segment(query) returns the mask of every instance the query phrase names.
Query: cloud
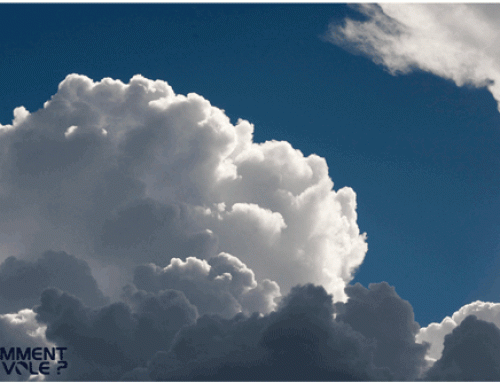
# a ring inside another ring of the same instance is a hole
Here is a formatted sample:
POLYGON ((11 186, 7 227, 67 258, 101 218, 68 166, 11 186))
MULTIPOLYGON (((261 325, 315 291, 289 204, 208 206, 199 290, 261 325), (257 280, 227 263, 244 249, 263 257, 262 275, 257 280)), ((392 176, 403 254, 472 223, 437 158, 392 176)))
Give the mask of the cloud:
POLYGON ((63 378, 67 380, 116 380, 124 373, 149 359, 157 351, 168 347, 174 336, 181 327, 194 323, 198 314, 196 309, 181 292, 172 290, 162 291, 157 294, 127 290, 133 309, 122 301, 96 309, 92 309, 86 306, 77 298, 56 289, 46 289, 41 296, 41 304, 35 307, 36 320, 47 326, 46 335, 47 339, 67 348, 68 367, 63 378))
POLYGON ((309 380, 414 380, 420 377, 427 364, 424 358, 428 346, 415 343, 415 335, 420 327, 414 320, 411 305, 396 294, 395 289, 384 282, 372 285, 367 289, 359 284, 345 288, 349 299, 346 303, 338 302, 334 304, 333 299, 322 287, 312 285, 296 286, 281 301, 276 311, 264 316, 245 317, 240 314, 231 319, 224 319, 217 316, 204 316, 194 325, 181 329, 169 350, 157 353, 146 368, 139 368, 126 375, 124 379, 151 380, 269 380, 274 381, 309 380))
POLYGON ((380 379, 383 375, 383 371, 374 367, 370 360, 371 344, 360 334, 354 331, 347 325, 337 322, 333 318, 334 308, 332 298, 323 288, 310 285, 294 287, 288 296, 283 299, 277 311, 265 316, 254 315, 250 317, 239 315, 231 319, 224 319, 217 316, 204 316, 194 325, 183 328, 176 337, 170 350, 157 353, 145 369, 138 369, 123 378, 126 379, 137 378, 159 380, 212 380, 225 381, 246 380, 251 381, 268 380, 272 381, 309 380, 353 380, 380 379))
POLYGON ((254 272, 237 258, 227 253, 221 253, 206 260, 202 260, 192 257, 188 257, 185 262, 177 258, 172 259, 169 265, 164 268, 151 264, 137 267, 134 274, 134 284, 140 289, 151 292, 156 292, 167 289, 181 290, 198 309, 201 314, 218 314, 229 319, 241 311, 248 314, 255 312, 268 313, 276 308, 275 298, 281 296, 279 286, 274 282, 266 279, 259 283, 255 279, 254 272))
POLYGON ((174 257, 185 260, 190 256, 206 260, 222 252, 234 255, 260 278, 277 282, 284 292, 296 284, 312 282, 323 284, 338 299, 345 299, 344 289, 363 260, 367 249, 366 242, 357 225, 356 194, 348 186, 335 191, 324 159, 314 154, 306 157, 288 142, 269 141, 262 143, 253 142, 253 125, 243 119, 232 124, 226 114, 198 94, 176 95, 167 82, 149 80, 139 75, 134 76, 128 84, 108 78, 96 82, 82 75, 70 74, 60 83, 56 94, 39 110, 31 113, 22 107, 15 109, 13 123, 0 128, 0 168, 2 175, 0 186, 0 230, 3 234, 0 259, 23 253, 38 254, 47 250, 64 251, 86 260, 104 293, 116 300, 135 266, 150 262, 165 268, 174 257))
POLYGON ((210 230, 200 228, 194 221, 185 205, 179 204, 162 204, 150 199, 137 199, 117 211, 108 219, 104 222, 100 236, 97 238, 95 247, 103 257, 113 258, 125 258, 133 260, 138 263, 155 262, 162 264, 167 263, 173 258, 197 257, 206 258, 213 254, 217 245, 217 239, 210 230))
MULTIPOLYGON (((54 347, 55 345, 46 339, 45 334, 46 326, 41 325, 35 320, 36 314, 32 309, 23 309, 18 312, 7 314, 0 314, 0 341, 1 347, 8 349, 12 347, 20 347, 23 349, 26 347, 54 347)), ((20 369, 21 375, 16 374, 10 375, 6 375, 2 368, 0 375, 0 380, 4 381, 21 380, 27 380, 30 376, 26 373, 24 369, 20 369)))
POLYGON ((493 323, 500 328, 500 303, 477 301, 463 306, 450 317, 446 317, 439 323, 430 323, 427 327, 421 328, 417 336, 417 341, 421 343, 428 342, 431 346, 428 352, 428 357, 434 361, 440 358, 443 350, 445 337, 453 331, 456 327, 460 325, 465 318, 472 315, 481 320, 493 323))
POLYGON ((336 44, 366 55, 377 63, 385 66, 392 74, 407 73, 415 69, 420 69, 453 81, 459 86, 470 84, 477 87, 486 87, 500 104, 500 49, 496 43, 500 38, 500 30, 497 22, 500 15, 500 10, 496 4, 413 4, 390 3, 376 5, 364 4, 358 8, 367 20, 359 21, 346 19, 344 25, 332 24, 326 39, 336 44))
POLYGON ((395 291, 394 287, 389 286, 386 282, 375 284, 370 284, 368 289, 358 283, 353 286, 346 286, 346 293, 349 298, 345 304, 341 303, 336 304, 339 311, 337 319, 347 324, 367 338, 376 340, 376 349, 374 353, 374 362, 376 366, 388 368, 392 373, 395 380, 414 380, 419 377, 426 366, 425 356, 428 345, 416 343, 415 337, 421 327, 414 320, 413 310, 410 303, 400 298, 395 291))
POLYGON ((57 287, 77 296, 90 306, 98 306, 106 304, 107 300, 99 289, 87 263, 63 252, 46 251, 40 258, 33 262, 10 257, 0 264, 0 313, 15 312, 26 307, 30 308, 39 302, 40 293, 47 287, 57 287))
MULTIPOLYGON (((295 287, 282 298, 275 310, 265 314, 255 312, 249 315, 242 312, 235 315, 203 314, 187 297, 200 301, 204 289, 195 289, 189 284, 182 285, 178 278, 176 287, 185 290, 163 289, 148 292, 129 285, 123 291, 123 301, 96 308, 87 307, 80 299, 54 288, 45 290, 41 296, 41 304, 14 314, 0 315, 0 336, 4 343, 23 346, 55 344, 60 347, 67 347, 66 356, 68 367, 60 377, 65 380, 149 380, 286 381, 415 380, 498 380, 499 363, 500 331, 495 325, 467 314, 471 312, 485 312, 493 318, 498 311, 479 301, 454 316, 462 322, 445 337, 443 356, 426 372, 425 354, 429 345, 416 343, 415 338, 420 326, 414 320, 411 305, 397 295, 394 288, 384 282, 364 287, 359 284, 346 287, 347 303, 335 302, 323 287, 310 284, 295 287)), ((224 276, 223 281, 241 281, 225 291, 244 291, 247 285, 255 286, 252 273, 237 258, 221 253, 211 264, 206 261, 190 258, 185 262, 174 259, 166 271, 189 280, 203 280, 200 275, 233 275, 234 279, 224 276)), ((210 290, 209 282, 205 281, 204 290, 210 290)))
MULTIPOLYGON (((496 4, 409 4, 392 3, 378 5, 364 4, 355 7, 362 15, 362 20, 345 19, 342 24, 332 23, 326 36, 327 40, 354 53, 360 53, 369 57, 376 63, 382 65, 393 75, 409 73, 414 70, 422 70, 453 81, 459 86, 468 85, 487 88, 500 106, 500 49, 495 42, 500 38, 500 31, 498 24, 500 9, 496 4)), ((441 362, 435 365, 431 379, 469 379, 472 375, 458 368, 450 372, 449 376, 444 372, 444 366, 451 368, 447 363, 452 359, 453 352, 448 349, 449 354, 442 353, 446 338, 457 331, 453 339, 459 339, 465 345, 470 339, 457 329, 468 315, 473 314, 479 319, 493 323, 500 327, 500 304, 477 301, 463 307, 451 316, 444 318, 441 323, 432 323, 418 332, 416 338, 419 343, 426 342, 430 344, 426 357, 431 363, 442 358, 441 362)), ((472 371, 480 366, 471 364, 466 367, 472 371)), ((472 379, 481 381, 484 377, 479 374, 472 379)), ((470 323, 466 326, 477 326, 470 323)))
MULTIPOLYGON (((376 342, 354 329, 347 322, 333 318, 336 308, 332 296, 321 287, 309 285, 295 287, 282 300, 276 310, 266 315, 255 313, 249 316, 240 313, 229 319, 215 314, 199 316, 197 308, 189 302, 184 293, 174 290, 164 290, 154 293, 127 287, 124 292, 126 303, 119 302, 98 308, 87 307, 77 298, 57 289, 47 289, 42 293, 41 303, 32 310, 26 310, 31 327, 37 329, 43 342, 54 342, 59 347, 67 347, 66 356, 68 367, 60 378, 68 380, 242 380, 335 380, 387 380, 395 376, 389 368, 374 365, 374 353, 386 351, 376 347, 376 342)), ((19 334, 25 338, 28 327, 24 325, 19 334)), ((16 315, 10 313, 7 317, 11 323, 16 315)))
POLYGON ((500 329, 493 324, 479 319, 474 315, 470 315, 463 320, 450 334, 446 335, 444 343, 444 348, 442 356, 432 367, 427 374, 426 379, 433 381, 443 380, 448 381, 498 381, 500 378, 500 329))

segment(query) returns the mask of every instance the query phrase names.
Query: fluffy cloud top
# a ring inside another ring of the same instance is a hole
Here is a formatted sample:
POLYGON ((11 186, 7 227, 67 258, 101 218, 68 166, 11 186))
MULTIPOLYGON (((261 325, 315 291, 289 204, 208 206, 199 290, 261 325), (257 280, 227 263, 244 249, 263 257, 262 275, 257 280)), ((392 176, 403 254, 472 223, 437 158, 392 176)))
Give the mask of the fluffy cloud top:
POLYGON ((470 304, 463 306, 450 317, 448 316, 443 319, 441 323, 432 323, 420 330, 417 336, 417 341, 422 342, 428 342, 431 346, 428 352, 428 357, 432 360, 436 360, 440 358, 443 350, 445 337, 453 331, 467 317, 472 315, 481 320, 493 323, 498 327, 500 327, 500 303, 499 303, 477 301, 470 304))
POLYGON ((458 327, 445 337, 443 354, 440 360, 437 361, 428 372, 426 378, 432 381, 498 381, 500 378, 500 329, 491 323, 477 319, 473 314, 464 319, 458 327))
POLYGON ((325 160, 316 155, 306 157, 287 142, 270 141, 260 144, 252 141, 253 125, 240 119, 234 126, 225 113, 197 94, 177 95, 166 82, 149 80, 139 75, 133 77, 128 84, 108 78, 95 82, 82 75, 70 74, 59 85, 57 93, 38 111, 30 113, 21 107, 16 109, 13 123, 0 128, 0 168, 2 175, 0 186, 0 230, 5 238, 4 253, 39 253, 49 249, 71 253, 87 260, 102 289, 115 298, 129 279, 130 271, 137 265, 152 261, 160 267, 168 266, 172 258, 189 258, 207 259, 222 251, 236 256, 260 278, 276 281, 285 292, 298 283, 316 282, 323 285, 338 299, 346 298, 343 290, 364 258, 368 246, 357 225, 356 194, 348 187, 334 191, 325 160))
POLYGON ((389 372, 374 366, 372 361, 373 343, 344 323, 335 321, 333 298, 321 287, 307 285, 295 288, 283 300, 276 312, 265 315, 256 313, 250 317, 240 313, 229 320, 216 315, 206 315, 199 318, 196 307, 190 304, 182 292, 167 289, 154 294, 128 288, 126 294, 130 303, 115 303, 96 309, 87 308, 79 299, 55 289, 45 290, 41 297, 41 304, 34 309, 38 322, 46 327, 47 339, 67 348, 68 367, 64 373, 64 380, 120 380, 124 379, 169 380, 242 380, 292 380, 362 380, 386 377, 389 372))
POLYGON ((182 291, 187 297, 198 309, 201 314, 217 314, 230 318, 240 312, 250 314, 254 312, 267 313, 275 309, 276 304, 273 300, 281 295, 279 287, 276 283, 267 279, 259 283, 255 279, 254 273, 237 258, 226 253, 221 253, 205 261, 190 256, 185 262, 175 257, 167 267, 161 268, 153 264, 137 267, 134 276, 134 283, 138 288, 146 291, 155 292, 167 289, 174 289, 182 291))
POLYGON ((130 292, 130 296, 134 309, 122 302, 116 303, 97 309, 92 309, 86 306, 77 298, 55 289, 48 289, 43 292, 40 305, 35 307, 36 319, 39 323, 46 325, 46 337, 60 346, 67 347, 69 365, 63 378, 67 380, 116 380, 124 373, 150 358, 158 350, 166 348, 181 327, 194 323, 198 315, 196 307, 190 304, 182 292, 170 290, 162 291, 158 294, 149 294, 142 291, 130 292))
MULTIPOLYGON (((286 142, 253 143, 253 125, 239 119, 234 126, 223 112, 197 94, 176 95, 167 83, 134 76, 128 84, 107 78, 97 83, 82 75, 69 75, 42 109, 31 114, 22 107, 15 109, 13 123, 0 127, 0 233, 0 312, 14 311, 40 303, 35 309, 0 315, 0 338, 2 345, 23 346, 54 344, 68 348, 68 367, 61 378, 69 380, 242 380, 346 380, 485 379, 497 377, 500 305, 475 302, 439 323, 420 330, 414 319, 412 307, 386 283, 348 286, 368 247, 357 225, 356 196, 350 187, 334 191, 325 160, 316 155, 305 156, 286 142), (484 370, 480 359, 469 359, 469 346, 491 365, 484 370), (426 354, 436 362, 425 376, 426 354), (99 288, 114 299, 110 305, 99 288), (313 281, 325 288, 306 284, 313 281)), ((378 47, 386 54, 382 63, 395 71, 404 71, 428 59, 399 60, 397 40, 415 35, 419 23, 403 28, 403 22, 386 16, 378 7, 362 6, 370 19, 363 23, 349 21, 335 33, 359 37, 361 49, 377 57, 378 47), (352 31, 379 27, 374 41, 352 31)), ((482 79, 480 69, 463 76, 460 64, 447 76, 460 83, 487 84, 494 94, 495 84, 482 79)))
POLYGON ((368 290, 358 283, 353 286, 347 286, 345 290, 350 299, 344 304, 338 303, 340 313, 337 319, 346 323, 366 337, 376 340, 376 350, 374 358, 374 362, 377 366, 390 368, 396 380, 413 380, 419 377, 427 366, 425 359, 428 344, 417 344, 415 336, 419 333, 420 326, 414 320, 413 310, 410 303, 400 298, 393 287, 384 282, 378 284, 371 284, 368 290))
POLYGON ((277 310, 265 316, 236 316, 231 319, 224 319, 218 316, 206 316, 199 319, 196 324, 182 328, 168 350, 157 352, 145 368, 138 368, 122 377, 131 380, 185 380, 254 381, 267 380, 274 381, 395 380, 414 380, 421 377, 426 347, 415 343, 414 335, 419 326, 413 321, 413 313, 410 305, 396 294, 394 289, 384 283, 371 285, 369 290, 357 284, 346 291, 351 299, 345 305, 341 303, 333 304, 333 299, 323 288, 311 285, 296 286, 282 299, 277 310))
POLYGON ((368 55, 377 63, 384 65, 392 73, 406 73, 417 68, 454 81, 457 85, 470 84, 479 87, 487 87, 500 104, 500 49, 496 43, 500 38, 500 30, 498 23, 500 8, 495 4, 422 4, 389 3, 377 5, 364 4, 358 8, 367 17, 367 21, 346 20, 343 26, 331 25, 328 36, 331 42, 368 55))

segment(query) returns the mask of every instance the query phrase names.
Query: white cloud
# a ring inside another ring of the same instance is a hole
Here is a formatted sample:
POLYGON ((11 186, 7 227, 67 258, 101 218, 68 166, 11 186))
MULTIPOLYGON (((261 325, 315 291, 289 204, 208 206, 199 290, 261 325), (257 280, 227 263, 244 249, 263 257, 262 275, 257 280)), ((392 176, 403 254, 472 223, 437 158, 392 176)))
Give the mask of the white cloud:
POLYGON ((358 9, 369 18, 363 21, 346 20, 343 26, 331 25, 328 36, 333 43, 362 52, 372 58, 375 62, 383 65, 392 73, 407 73, 417 68, 454 81, 459 86, 469 84, 479 87, 487 87, 496 100, 500 103, 500 48, 497 43, 500 39, 500 30, 497 19, 500 15, 500 7, 496 4, 424 4, 388 3, 377 5, 363 4, 358 9))
POLYGON ((27 118, 30 114, 28 110, 23 106, 18 107, 13 110, 14 119, 12 120, 12 124, 8 125, 4 125, 0 124, 0 131, 2 130, 6 130, 11 129, 17 126, 26 120, 27 118))
POLYGON ((450 334, 468 315, 474 315, 479 319, 493 323, 500 328, 500 303, 499 303, 477 301, 463 306, 450 317, 448 316, 443 319, 440 323, 430 323, 427 327, 421 328, 416 337, 417 342, 421 343, 425 341, 431 344, 431 346, 427 354, 428 358, 432 361, 438 360, 441 356, 443 349, 445 335, 450 334))
POLYGON ((29 309, 23 309, 16 313, 4 314, 0 314, 0 334, 1 346, 6 348, 15 347, 55 347, 54 343, 47 341, 45 336, 46 326, 38 323, 36 320, 36 313, 29 309))
POLYGON ((18 228, 15 240, 29 252, 37 254, 46 249, 62 250, 86 258, 100 278, 100 286, 111 294, 101 271, 117 264, 129 269, 140 263, 154 262, 164 268, 172 258, 189 256, 203 258, 224 251, 240 259, 260 278, 276 281, 284 292, 296 284, 311 282, 322 284, 338 299, 345 299, 344 286, 352 279, 354 270, 362 263, 368 246, 356 223, 356 195, 349 187, 334 191, 325 159, 313 154, 307 157, 287 142, 270 141, 262 143, 253 142, 253 125, 241 119, 233 126, 225 113, 198 94, 176 95, 167 82, 149 80, 139 75, 134 76, 128 84, 107 78, 96 83, 83 75, 70 74, 59 85, 57 93, 39 111, 29 114, 18 108, 12 128, 0 130, 0 168, 5 176, 0 187, 0 229, 18 228), (152 233, 132 229, 142 216, 152 233), (105 233, 114 242, 107 247, 95 247, 105 233), (173 240, 179 252, 173 247, 165 251, 173 240))
MULTIPOLYGON (((26 346, 32 348, 39 347, 56 347, 56 345, 46 339, 46 332, 47 326, 37 322, 36 317, 36 313, 30 309, 23 309, 18 312, 0 315, 0 346, 9 349, 12 347, 19 347, 23 350, 26 346)), ((23 370, 21 376, 14 373, 13 375, 6 375, 2 365, 2 370, 0 374, 0 381, 45 381, 46 376, 41 374, 31 375, 23 370)), ((53 368, 57 361, 49 361, 53 368)))

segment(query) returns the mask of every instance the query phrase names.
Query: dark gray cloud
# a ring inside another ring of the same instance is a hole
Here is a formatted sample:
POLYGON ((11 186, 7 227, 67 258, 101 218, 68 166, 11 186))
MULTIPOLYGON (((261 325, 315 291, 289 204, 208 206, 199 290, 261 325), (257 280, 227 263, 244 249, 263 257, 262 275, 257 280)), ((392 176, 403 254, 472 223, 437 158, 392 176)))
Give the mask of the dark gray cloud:
POLYGON ((40 305, 34 308, 37 322, 46 326, 46 340, 68 348, 66 352, 68 367, 60 378, 67 380, 149 380, 373 380, 391 376, 387 370, 375 367, 372 362, 373 343, 344 323, 335 321, 332 297, 321 287, 307 285, 294 288, 282 301, 277 311, 264 315, 257 313, 247 316, 241 313, 229 319, 216 315, 205 315, 199 318, 197 309, 187 299, 183 293, 175 290, 164 290, 157 293, 146 292, 130 286, 124 290, 124 297, 128 303, 118 302, 99 308, 89 308, 75 297, 56 289, 47 289, 42 293, 40 305))
POLYGON ((0 264, 0 313, 16 312, 23 308, 30 308, 38 303, 41 292, 48 287, 55 287, 79 297, 86 304, 90 306, 101 306, 108 302, 98 287, 96 282, 91 273, 90 268, 86 262, 64 252, 46 251, 37 261, 28 261, 10 257, 0 264))
POLYGON ((477 319, 475 315, 470 315, 463 320, 451 333, 445 336, 444 345, 442 356, 432 367, 428 372, 426 376, 426 380, 437 381, 500 381, 500 329, 492 323, 477 319))
MULTIPOLYGON (((277 381, 319 381, 462 380, 500 380, 500 330, 494 324, 469 316, 446 337, 443 355, 426 374, 421 374, 426 364, 424 357, 428 346, 414 343, 419 327, 414 320, 411 305, 397 295, 394 288, 384 282, 370 285, 368 289, 358 284, 345 288, 349 299, 346 303, 334 303, 333 298, 323 287, 311 285, 296 286, 280 301, 275 311, 265 314, 256 312, 250 315, 240 313, 231 317, 214 314, 199 315, 199 311, 181 291, 171 289, 147 292, 129 284, 123 291, 123 301, 96 308, 87 307, 80 299, 56 289, 47 289, 42 293, 40 305, 24 313, 24 322, 15 319, 13 313, 0 318, 0 327, 17 331, 25 343, 29 337, 21 331, 29 328, 32 333, 40 325, 48 326, 44 335, 39 330, 38 343, 52 342, 67 349, 68 369, 60 378, 70 380, 277 381), (13 327, 25 322, 20 330, 13 327)), ((213 268, 222 267, 218 271, 229 270, 227 264, 214 262, 213 268)), ((191 268, 205 264, 201 261, 190 264, 191 268)), ((189 264, 180 262, 181 267, 189 264)))
POLYGON ((169 351, 157 353, 149 363, 147 369, 139 368, 123 377, 124 379, 240 381, 286 381, 379 380, 389 376, 388 371, 376 368, 371 361, 372 343, 344 323, 336 322, 333 318, 334 307, 331 296, 321 287, 307 285, 293 288, 289 295, 283 299, 277 311, 265 316, 256 314, 249 317, 238 315, 231 319, 225 319, 218 316, 202 316, 195 325, 183 328, 176 337, 169 351))
POLYGON ((374 356, 374 362, 377 366, 386 367, 393 373, 396 380, 413 380, 419 377, 426 365, 425 356, 429 345, 415 343, 415 337, 421 327, 414 320, 413 308, 410 303, 400 298, 397 294, 394 287, 389 286, 386 282, 370 284, 368 289, 358 283, 353 286, 346 286, 346 293, 349 298, 346 304, 340 303, 336 304, 339 311, 338 320, 348 324, 355 330, 363 334, 366 338, 376 340, 376 349, 374 356))
POLYGON ((194 323, 198 314, 196 309, 181 292, 169 290, 154 294, 127 289, 127 294, 133 308, 122 302, 115 303, 96 309, 92 309, 84 305, 80 299, 56 289, 49 289, 42 292, 40 305, 34 308, 38 322, 47 326, 46 339, 67 348, 67 359, 69 364, 64 379, 71 380, 116 380, 127 371, 144 363, 157 351, 167 349, 176 333, 182 326, 194 323))

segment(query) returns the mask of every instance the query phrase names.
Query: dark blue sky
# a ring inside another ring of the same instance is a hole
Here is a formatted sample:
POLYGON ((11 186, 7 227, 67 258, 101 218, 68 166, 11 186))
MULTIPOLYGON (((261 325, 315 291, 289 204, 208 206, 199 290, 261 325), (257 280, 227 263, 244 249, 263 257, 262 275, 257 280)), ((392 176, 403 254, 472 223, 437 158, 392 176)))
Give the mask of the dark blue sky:
POLYGON ((13 108, 23 105, 32 112, 41 108, 67 74, 75 72, 99 80, 105 76, 127 81, 135 74, 166 80, 178 94, 197 93, 225 111, 232 121, 243 118, 255 124, 255 141, 286 140, 306 155, 314 153, 326 158, 335 187, 351 186, 358 195, 358 222, 360 229, 368 235, 368 253, 354 280, 363 284, 384 281, 395 286, 398 294, 413 305, 417 321, 423 326, 451 314, 465 304, 478 299, 499 302, 500 228, 498 214, 500 210, 500 117, 495 100, 486 90, 467 87, 458 88, 453 83, 422 72, 394 77, 365 57, 354 55, 322 39, 330 22, 340 22, 347 16, 357 19, 356 11, 342 5, 268 5, 184 4, 40 5, 0 4, 0 43, 0 123, 11 123, 13 108))

